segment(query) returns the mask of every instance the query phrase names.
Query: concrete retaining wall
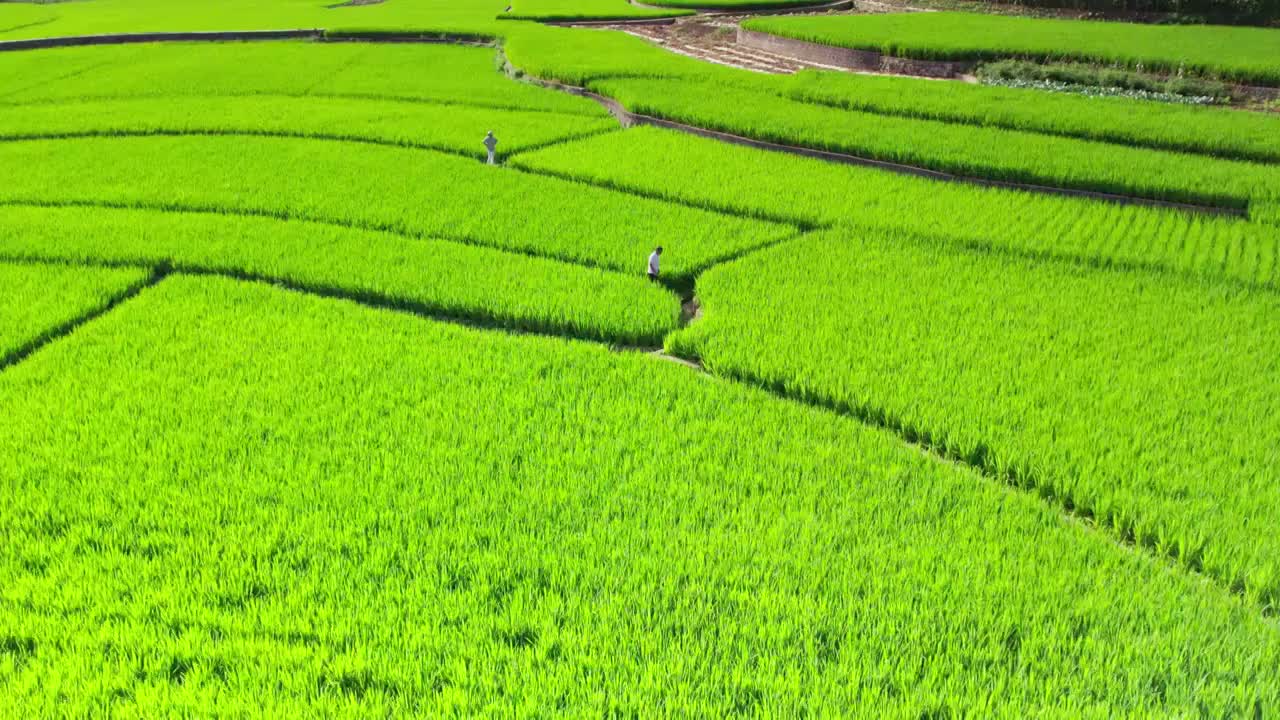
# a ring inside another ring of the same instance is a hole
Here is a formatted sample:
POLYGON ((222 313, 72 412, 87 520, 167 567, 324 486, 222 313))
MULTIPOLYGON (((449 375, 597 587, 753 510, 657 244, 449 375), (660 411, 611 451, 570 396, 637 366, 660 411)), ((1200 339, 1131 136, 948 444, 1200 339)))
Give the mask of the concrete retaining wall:
POLYGON ((948 78, 956 76, 970 67, 970 63, 943 61, 928 61, 886 56, 879 52, 846 48, 800 40, 749 30, 739 27, 737 41, 743 46, 813 63, 858 71, 891 73, 938 78, 948 78))

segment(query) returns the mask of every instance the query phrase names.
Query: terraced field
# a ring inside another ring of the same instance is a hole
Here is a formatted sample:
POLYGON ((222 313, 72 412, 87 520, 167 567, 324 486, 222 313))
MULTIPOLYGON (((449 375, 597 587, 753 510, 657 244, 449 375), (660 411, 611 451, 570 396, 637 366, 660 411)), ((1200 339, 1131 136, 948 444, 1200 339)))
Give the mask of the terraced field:
POLYGON ((540 25, 533 20, 670 15, 612 0, 490 5, 417 1, 329 8, 303 1, 178 6, 149 0, 0 7, 0 41, 99 33, 315 29, 312 39, 77 46, 0 52, 0 558, 0 717, 1269 717, 1280 709, 1280 494, 1279 236, 1271 118, 1234 111, 1044 96, 1038 93, 824 73, 775 78, 698 62, 619 32, 540 25), (654 247, 664 247, 658 279, 645 277, 654 247), (485 132, 498 136, 497 164, 486 164, 485 132))

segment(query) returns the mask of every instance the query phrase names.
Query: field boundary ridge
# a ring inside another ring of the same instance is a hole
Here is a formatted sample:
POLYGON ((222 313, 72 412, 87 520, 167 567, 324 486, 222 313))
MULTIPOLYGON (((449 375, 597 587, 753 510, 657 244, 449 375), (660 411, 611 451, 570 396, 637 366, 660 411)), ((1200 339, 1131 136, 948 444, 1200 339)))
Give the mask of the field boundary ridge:
POLYGON ((731 144, 769 151, 785 153, 840 164, 863 166, 923 178, 992 188, 1087 199, 1126 205, 1136 205, 1206 214, 1248 217, 1248 209, 1186 203, 1143 197, 1061 187, 989 179, 966 175, 960 175, 913 165, 902 164, 856 155, 772 142, 629 111, 617 100, 581 87, 525 75, 530 82, 591 99, 601 105, 625 127, 651 126, 680 132, 731 144))

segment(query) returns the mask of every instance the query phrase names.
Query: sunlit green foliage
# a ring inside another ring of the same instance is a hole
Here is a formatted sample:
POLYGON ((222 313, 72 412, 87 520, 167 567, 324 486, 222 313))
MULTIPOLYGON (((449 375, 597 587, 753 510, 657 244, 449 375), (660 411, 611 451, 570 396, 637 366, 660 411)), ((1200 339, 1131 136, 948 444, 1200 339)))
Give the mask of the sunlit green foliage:
POLYGON ((268 279, 327 293, 334 293, 512 328, 556 332, 616 342, 657 344, 675 325, 679 310, 678 298, 635 272, 627 275, 484 248, 306 222, 198 213, 180 213, 76 207, 55 208, 0 206, 0 257, 49 259, 86 263, 128 263, 268 279))
POLYGON ((1280 236, 1273 227, 1236 218, 1185 213, 947 183, 739 147, 655 128, 636 128, 519 156, 512 163, 583 180, 727 211, 819 225, 846 224, 932 236, 962 245, 1085 260, 1092 264, 1142 265, 1270 285, 1280 282, 1280 236))
POLYGON ((1196 72, 1260 84, 1280 84, 1280 32, 1264 28, 1193 25, 1166 25, 1031 18, 1000 15, 940 12, 796 17, 768 17, 748 20, 744 25, 750 29, 846 47, 879 51, 892 55, 930 59, 998 59, 1011 56, 1044 59, 1080 59, 1155 70, 1196 72))
POLYGON ((114 300, 145 281, 150 273, 143 269, 80 268, 56 264, 0 262, 0 369, 4 368, 12 357, 65 325, 107 306, 114 300))
POLYGON ((834 232, 754 255, 704 274, 697 285, 705 317, 669 342, 667 347, 700 357, 711 370, 783 388, 788 394, 848 408, 1055 499, 1215 577, 1265 605, 1280 604, 1280 487, 1275 483, 1280 428, 1280 297, 1270 290, 1250 290, 1132 271, 1103 271, 946 248, 903 236, 834 232))
POLYGON ((1280 638, 1270 623, 1224 593, 1062 520, 1040 501, 929 458, 861 425, 645 358, 559 340, 506 337, 225 280, 172 278, 0 376, 0 531, 7 540, 0 555, 1 713, 29 717, 73 714, 294 716, 473 715, 648 715, 657 707, 702 718, 738 714, 901 717, 982 711, 987 716, 1237 715, 1276 705, 1280 638))

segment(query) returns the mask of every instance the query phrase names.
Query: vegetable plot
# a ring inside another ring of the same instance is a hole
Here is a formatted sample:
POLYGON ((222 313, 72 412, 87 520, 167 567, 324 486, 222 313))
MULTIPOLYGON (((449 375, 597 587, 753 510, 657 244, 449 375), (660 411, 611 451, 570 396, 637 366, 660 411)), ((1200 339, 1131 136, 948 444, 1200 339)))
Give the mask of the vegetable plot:
POLYGON ((1242 714, 1276 705, 1280 639, 1269 622, 1213 588, 1066 522, 1042 503, 920 454, 853 422, 646 359, 579 343, 479 332, 249 284, 175 276, 0 377, 0 533, 9 540, 0 560, 3 714, 246 715, 643 715, 657 705, 681 715, 845 715, 873 706, 878 718, 983 710, 996 716, 1242 714))
POLYGON ((697 285, 705 317, 667 342, 670 350, 699 357, 713 371, 781 388, 788 394, 848 409, 1060 502, 1137 541, 1244 592, 1261 607, 1280 604, 1280 487, 1275 482, 1280 416, 1280 295, 1138 272, 1104 271, 949 249, 903 236, 848 232, 829 234, 764 252, 704 274, 697 285))

